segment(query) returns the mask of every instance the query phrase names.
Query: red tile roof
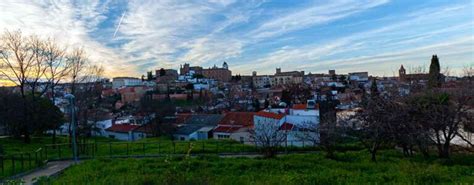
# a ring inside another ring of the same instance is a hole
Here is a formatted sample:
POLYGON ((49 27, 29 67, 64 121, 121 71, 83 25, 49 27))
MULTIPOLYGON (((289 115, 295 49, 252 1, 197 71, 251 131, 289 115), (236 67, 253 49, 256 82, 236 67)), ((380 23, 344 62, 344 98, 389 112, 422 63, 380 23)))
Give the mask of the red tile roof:
POLYGON ((302 110, 306 109, 307 107, 307 105, 305 104, 295 104, 294 106, 293 104, 293 109, 302 110))
POLYGON ((263 110, 261 111, 256 113, 255 115, 258 116, 262 117, 275 119, 279 120, 283 118, 286 115, 284 114, 279 114, 271 112, 267 112, 263 110))
POLYGON ((138 127, 138 128, 133 131, 136 132, 140 132, 150 134, 152 134, 154 130, 158 129, 157 128, 155 124, 144 124, 146 125, 142 125, 138 127))
POLYGON ((280 128, 280 130, 286 130, 284 131, 292 130, 294 127, 294 125, 290 123, 285 122, 285 123, 282 124, 280 128))
POLYGON ((139 127, 140 127, 139 125, 123 124, 115 124, 110 127, 106 129, 106 131, 117 132, 121 132, 126 133, 130 131, 132 131, 138 128, 139 127))
POLYGON ((218 126, 218 127, 214 129, 214 132, 232 133, 240 129, 240 128, 244 128, 243 127, 231 126, 218 126))
POLYGON ((245 126, 249 126, 253 125, 253 118, 255 114, 254 112, 228 112, 221 120, 218 124, 219 125, 230 125, 245 126))
POLYGON ((186 122, 189 118, 191 118, 192 115, 191 114, 183 113, 179 113, 181 114, 177 114, 176 117, 176 124, 182 124, 186 122))

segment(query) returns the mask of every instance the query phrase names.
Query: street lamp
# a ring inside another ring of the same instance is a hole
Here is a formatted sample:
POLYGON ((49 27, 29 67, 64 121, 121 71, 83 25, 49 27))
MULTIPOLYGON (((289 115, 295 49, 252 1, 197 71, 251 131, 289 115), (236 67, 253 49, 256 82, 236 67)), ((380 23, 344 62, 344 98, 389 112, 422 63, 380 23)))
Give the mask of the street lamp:
POLYGON ((73 153, 74 161, 76 164, 78 160, 77 157, 77 149, 76 136, 76 132, 75 115, 75 106, 74 104, 75 96, 71 94, 67 94, 66 93, 65 98, 69 100, 71 115, 71 123, 70 123, 72 127, 72 135, 73 141, 72 139, 73 145, 73 153))

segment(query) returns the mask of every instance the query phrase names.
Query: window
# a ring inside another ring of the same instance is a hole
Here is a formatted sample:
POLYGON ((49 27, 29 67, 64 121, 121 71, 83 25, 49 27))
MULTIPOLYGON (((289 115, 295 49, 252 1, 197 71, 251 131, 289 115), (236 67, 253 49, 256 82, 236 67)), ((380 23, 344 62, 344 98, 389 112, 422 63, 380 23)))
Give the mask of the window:
POLYGON ((229 137, 229 135, 218 134, 217 137, 218 135, 218 139, 228 139, 229 137))

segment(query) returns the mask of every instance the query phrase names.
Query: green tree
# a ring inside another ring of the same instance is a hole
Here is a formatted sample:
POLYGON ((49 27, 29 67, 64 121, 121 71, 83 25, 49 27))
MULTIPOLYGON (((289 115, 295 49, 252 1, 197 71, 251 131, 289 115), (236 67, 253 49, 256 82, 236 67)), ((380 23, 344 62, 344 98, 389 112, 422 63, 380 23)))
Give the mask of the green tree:
POLYGON ((437 56, 438 55, 433 55, 431 61, 429 72, 428 87, 431 88, 435 88, 440 86, 441 84, 441 80, 440 67, 439 60, 437 56))
POLYGON ((161 68, 159 72, 159 76, 165 76, 166 74, 166 72, 164 68, 161 68))
POLYGON ((377 84, 375 77, 372 81, 371 87, 370 88, 371 96, 374 97, 378 96, 379 94, 379 93, 378 89, 377 84))

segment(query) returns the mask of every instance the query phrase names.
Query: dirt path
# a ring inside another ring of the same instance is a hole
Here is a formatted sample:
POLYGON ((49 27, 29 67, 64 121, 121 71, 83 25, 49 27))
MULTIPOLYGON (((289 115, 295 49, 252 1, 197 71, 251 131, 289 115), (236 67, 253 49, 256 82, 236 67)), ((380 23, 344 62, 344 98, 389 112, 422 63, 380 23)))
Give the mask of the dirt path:
POLYGON ((45 176, 47 177, 55 175, 60 172, 72 165, 74 164, 74 161, 70 160, 66 161, 58 161, 48 162, 45 167, 42 168, 18 178, 18 179, 22 179, 25 183, 27 185, 33 184, 39 177, 45 176))

